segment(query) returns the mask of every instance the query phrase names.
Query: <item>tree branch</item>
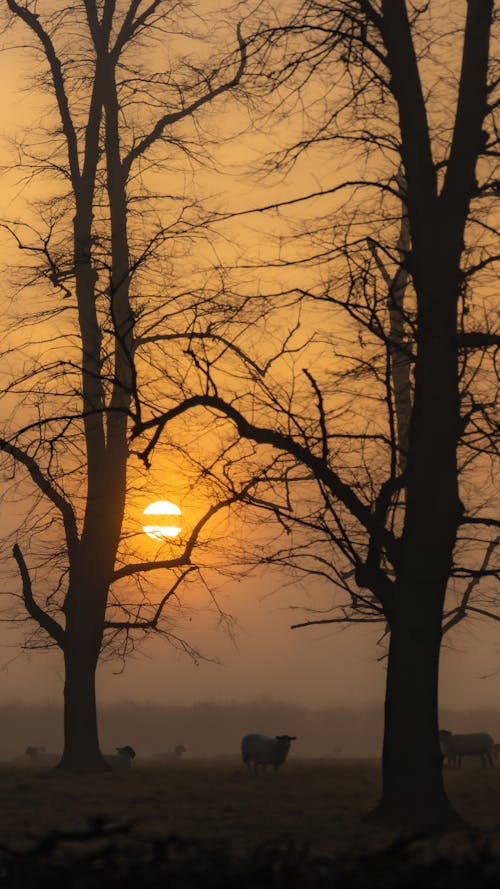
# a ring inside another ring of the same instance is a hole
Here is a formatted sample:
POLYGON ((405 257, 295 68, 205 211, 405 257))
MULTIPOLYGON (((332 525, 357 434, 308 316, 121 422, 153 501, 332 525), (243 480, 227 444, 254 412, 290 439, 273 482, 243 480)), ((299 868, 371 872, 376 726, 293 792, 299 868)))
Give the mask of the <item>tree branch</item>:
POLYGON ((460 524, 478 524, 495 527, 500 527, 500 519, 496 519, 488 517, 479 517, 470 516, 468 517, 462 517, 460 520, 460 524))
POLYGON ((34 482, 42 493, 51 501, 61 514, 64 526, 69 558, 75 558, 79 545, 79 539, 75 515, 71 504, 64 498, 44 475, 35 460, 19 448, 0 437, 0 449, 11 455, 18 462, 25 466, 34 482))
POLYGON ((240 492, 236 492, 231 496, 211 507, 198 522, 194 527, 184 547, 182 555, 173 559, 129 564, 118 569, 113 573, 112 582, 134 574, 186 566, 190 564, 191 556, 201 532, 210 519, 220 511, 234 503, 241 501, 248 491, 256 483, 253 477, 240 492))
POLYGON ((72 181, 76 184, 80 178, 77 139, 70 111, 64 83, 64 78, 61 63, 56 53, 55 48, 50 37, 41 25, 38 14, 32 12, 25 6, 21 6, 14 0, 7 0, 7 4, 12 13, 29 27, 37 37, 42 45, 47 60, 49 64, 63 130, 66 140, 68 152, 68 157, 72 181))
POLYGON ((306 466, 313 472, 314 476, 328 487, 334 497, 338 498, 365 529, 380 536, 391 560, 395 565, 398 560, 398 543, 393 534, 385 528, 380 528, 369 507, 364 504, 350 486, 342 481, 337 473, 331 469, 323 457, 317 457, 306 447, 295 441, 291 436, 276 430, 260 427, 248 421, 233 405, 216 395, 200 395, 189 398, 161 416, 152 418, 137 425, 132 434, 133 438, 151 429, 155 430, 151 440, 140 456, 147 466, 150 454, 159 439, 166 424, 171 420, 197 407, 212 408, 224 415, 233 422, 240 436, 260 444, 267 444, 296 458, 302 465, 306 466))
POLYGON ((142 0, 131 0, 130 4, 112 50, 111 53, 115 60, 119 58, 125 45, 132 39, 139 29, 145 26, 148 20, 162 2, 162 0, 155 0, 136 18, 134 18, 142 0))
POLYGON ((166 127, 174 124, 192 115, 200 108, 214 100, 218 96, 234 88, 240 81, 246 66, 247 56, 246 44, 241 35, 241 25, 237 26, 237 35, 240 52, 240 63, 234 76, 228 81, 214 88, 209 87, 208 92, 190 104, 176 112, 164 115, 156 124, 149 134, 143 137, 131 150, 123 160, 124 175, 127 176, 134 161, 145 153, 162 135, 166 127))
POLYGON ((65 637, 65 632, 61 626, 37 604, 33 596, 30 576, 21 550, 17 543, 13 546, 13 555, 18 565, 22 580, 23 590, 23 599, 27 611, 34 620, 51 636, 61 649, 64 649, 65 637))
POLYGON ((391 74, 391 89, 398 105, 404 173, 407 183, 407 202, 413 239, 422 237, 428 225, 428 215, 437 198, 437 185, 435 168, 433 161, 427 115, 418 66, 405 0, 381 0, 382 18, 381 31, 388 55, 388 61, 391 74), (414 195, 422 196, 415 202, 414 195))
POLYGON ((478 0, 467 3, 467 10, 456 117, 448 163, 440 200, 447 208, 448 216, 457 217, 457 224, 467 210, 476 186, 475 170, 484 142, 482 130, 483 122, 488 110, 487 99, 489 44, 493 5, 493 0, 478 0))
POLYGON ((500 542, 500 538, 490 541, 490 542, 484 554, 481 569, 477 572, 473 574, 462 595, 460 603, 454 611, 451 617, 442 627, 442 633, 444 634, 463 619, 471 608, 469 604, 473 591, 485 574, 492 555, 500 542))
POLYGON ((189 566, 176 580, 170 589, 161 599, 157 606, 153 617, 148 620, 142 621, 104 621, 104 629, 129 629, 140 630, 156 629, 165 605, 175 594, 177 590, 188 574, 195 570, 197 570, 195 566, 189 566))
POLYGON ((295 629, 318 625, 346 623, 377 623, 386 622, 386 619, 384 615, 378 616, 354 617, 350 615, 346 615, 345 617, 311 620, 306 621, 296 624, 290 626, 290 629, 295 629))
POLYGON ((492 347, 500 346, 500 334, 496 334, 479 332, 473 332, 469 333, 465 333, 457 334, 457 344, 459 348, 470 349, 482 349, 492 347))

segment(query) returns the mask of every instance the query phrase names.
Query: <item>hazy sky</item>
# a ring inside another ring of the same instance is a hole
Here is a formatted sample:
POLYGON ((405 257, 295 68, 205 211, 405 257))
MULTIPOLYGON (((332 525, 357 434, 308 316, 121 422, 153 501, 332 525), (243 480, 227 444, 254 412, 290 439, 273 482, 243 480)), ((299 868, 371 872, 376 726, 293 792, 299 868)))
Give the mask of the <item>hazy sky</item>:
MULTIPOLYGON (((215 624, 215 617, 201 614, 193 619, 187 639, 200 642, 206 654, 221 658, 222 666, 201 662, 199 667, 159 640, 154 641, 116 676, 119 665, 103 665, 99 671, 98 692, 101 703, 124 700, 185 704, 201 701, 227 701, 233 699, 277 698, 312 706, 354 706, 383 703, 385 665, 377 660, 383 650, 375 644, 380 631, 358 626, 344 630, 327 626, 293 631, 288 627, 298 618, 284 610, 287 602, 299 601, 299 594, 289 589, 268 598, 262 598, 263 582, 249 581, 227 586, 221 601, 239 622, 235 646, 215 624)), ((467 623, 453 635, 453 650, 445 646, 442 657, 441 706, 452 709, 500 706, 500 673, 485 679, 480 676, 494 672, 499 666, 498 628, 492 625, 467 623)), ((6 666, 6 662, 16 654, 13 635, 4 628, 1 632, 0 702, 11 701, 42 702, 61 698, 63 675, 59 655, 39 652, 23 655, 6 666)))
MULTIPOLYGON (((226 585, 220 604, 233 614, 237 622, 235 644, 217 627, 214 613, 194 616, 187 638, 210 656, 221 659, 222 665, 201 662, 198 666, 160 640, 153 641, 118 675, 119 665, 100 666, 98 684, 99 698, 102 703, 117 700, 149 701, 168 704, 237 699, 279 698, 312 706, 358 706, 382 702, 385 682, 385 664, 379 660, 384 650, 376 644, 382 628, 355 627, 345 630, 329 627, 292 631, 288 628, 298 616, 283 609, 289 604, 301 601, 301 595, 288 588, 270 597, 265 594, 277 586, 276 576, 226 585)), ((483 679, 500 667, 498 626, 467 622, 450 637, 451 649, 445 646, 442 657, 441 705, 450 708, 500 706, 500 672, 483 679)), ((38 702, 61 699, 63 676, 60 654, 35 652, 13 659, 17 651, 15 632, 0 625, 0 701, 38 702)), ((17 81, 12 55, 4 54, 0 59, 0 77, 12 87, 4 92, 2 131, 8 134, 10 122, 25 116, 32 100, 27 92, 20 98, 15 89, 17 81)), ((12 212, 9 195, 4 191, 0 202, 4 213, 12 212)))

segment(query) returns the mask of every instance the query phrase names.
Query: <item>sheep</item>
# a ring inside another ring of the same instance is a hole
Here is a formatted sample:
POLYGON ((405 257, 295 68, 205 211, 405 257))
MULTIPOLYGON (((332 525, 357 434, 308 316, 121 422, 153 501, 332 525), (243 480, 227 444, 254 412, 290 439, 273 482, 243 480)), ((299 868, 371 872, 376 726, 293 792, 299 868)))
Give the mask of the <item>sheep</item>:
POLYGON ((132 760, 137 755, 131 746, 127 745, 125 746, 116 748, 116 754, 105 754, 104 757, 105 761, 115 770, 126 769, 130 769, 132 760))
POLYGON ((284 735, 276 736, 273 738, 258 734, 250 734, 243 737, 241 744, 241 752, 243 761, 247 766, 250 773, 253 765, 253 773, 257 774, 259 764, 262 768, 264 772, 268 765, 273 765, 275 772, 279 765, 283 764, 287 757, 290 747, 291 741, 296 740, 295 736, 284 735))
POLYGON ((56 766, 59 762, 61 758, 60 754, 48 752, 44 746, 29 745, 21 756, 16 757, 14 761, 17 765, 21 765, 36 768, 50 768, 56 766))
POLYGON ((177 744, 172 751, 157 753, 152 755, 151 759, 157 763, 165 764, 179 762, 181 759, 183 753, 187 752, 187 748, 182 744, 177 744))
POLYGON ((450 768, 461 768, 463 756, 479 756, 483 767, 488 763, 492 768, 494 765, 494 743, 492 737, 486 733, 454 734, 445 730, 440 730, 439 734, 441 749, 442 753, 447 757, 450 768))
POLYGON ((450 744, 451 735, 452 733, 446 730, 439 730, 439 742, 442 766, 443 765, 444 767, 446 759, 449 767, 454 768, 456 764, 456 756, 454 753, 450 744))
POLYGON ((495 759, 499 759, 500 757, 500 743, 495 743, 493 747, 493 755, 495 759))

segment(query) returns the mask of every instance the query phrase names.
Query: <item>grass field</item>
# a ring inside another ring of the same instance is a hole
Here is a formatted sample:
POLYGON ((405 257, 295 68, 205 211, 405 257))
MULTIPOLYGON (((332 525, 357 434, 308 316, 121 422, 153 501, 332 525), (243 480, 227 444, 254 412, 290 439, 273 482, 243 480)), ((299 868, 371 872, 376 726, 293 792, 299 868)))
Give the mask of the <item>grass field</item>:
MULTIPOLYGON (((362 816, 376 803, 380 792, 379 763, 368 760, 290 760, 281 771, 251 779, 238 762, 187 761, 166 768, 136 765, 128 772, 91 777, 68 776, 0 767, 0 788, 2 803, 2 849, 8 860, 7 873, 10 883, 0 876, 0 886, 37 886, 25 871, 30 857, 37 863, 37 873, 70 860, 92 860, 91 870, 122 875, 116 885, 134 885, 125 881, 128 865, 145 867, 150 880, 152 861, 163 874, 166 862, 171 886, 212 886, 210 873, 218 870, 222 885, 244 884, 234 869, 252 862, 267 860, 269 874, 256 879, 255 886, 333 885, 321 881, 332 861, 355 862, 371 876, 370 885, 389 885, 385 877, 375 882, 373 856, 387 860, 387 848, 393 848, 390 873, 415 866, 416 860, 456 860, 465 858, 497 875, 491 885, 500 885, 500 769, 484 769, 472 763, 462 770, 445 773, 449 797, 470 824, 472 829, 433 839, 413 838, 410 844, 392 834, 362 824, 362 816), (319 872, 308 881, 303 877, 307 862, 322 862, 319 872), (223 880, 224 866, 231 861, 232 876, 226 884, 223 880), (60 831, 81 833, 83 837, 58 837, 60 831)), ((442 881, 434 885, 462 885, 450 874, 450 882, 442 881)), ((75 886, 100 885, 80 880, 75 886)), ((165 885, 161 880, 143 885, 165 885)), ((115 885, 107 874, 106 885, 115 885)), ((347 885, 365 885, 351 880, 347 885)), ((59 885, 52 874, 52 886, 59 885)))

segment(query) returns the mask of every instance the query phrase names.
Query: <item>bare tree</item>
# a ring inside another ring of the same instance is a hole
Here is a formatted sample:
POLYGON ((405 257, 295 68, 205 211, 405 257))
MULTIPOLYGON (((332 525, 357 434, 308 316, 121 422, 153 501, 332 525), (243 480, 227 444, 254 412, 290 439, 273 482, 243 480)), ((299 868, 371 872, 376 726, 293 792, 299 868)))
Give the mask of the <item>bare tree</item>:
MULTIPOLYGON (((299 96, 310 126, 301 139, 283 152, 278 165, 293 164, 310 148, 353 150, 349 175, 321 185, 315 193, 279 201, 280 211, 309 199, 328 201, 348 195, 331 220, 330 205, 315 230, 316 246, 304 259, 281 253, 275 264, 303 303, 312 305, 318 333, 291 365, 256 376, 254 355, 247 383, 228 390, 218 368, 207 362, 205 391, 136 424, 136 436, 155 430, 143 453, 146 462, 165 428, 188 410, 205 408, 233 422, 237 439, 255 442, 266 466, 250 502, 274 515, 288 536, 297 528, 302 536, 267 556, 306 574, 330 578, 346 597, 333 621, 379 621, 389 629, 383 760, 383 796, 370 818, 383 823, 434 826, 461 823, 443 788, 438 732, 438 669, 442 634, 469 612, 499 618, 490 593, 490 605, 477 605, 478 582, 499 576, 491 564, 499 521, 488 509, 488 492, 476 490, 491 478, 492 460, 499 455, 494 420, 495 349, 500 342, 491 313, 493 267, 499 256, 491 208, 498 191, 493 165, 498 152, 494 92, 498 84, 490 47, 493 0, 465 4, 458 11, 448 3, 415 5, 399 0, 347 0, 327 4, 304 0, 289 15, 274 9, 281 21, 260 29, 265 52, 285 46, 281 62, 270 65, 270 78, 286 110, 286 95, 299 96), (312 285, 297 288, 290 277, 299 266, 319 265, 320 273, 312 285), (435 79, 435 8, 441 31, 440 80, 435 79), (459 597, 456 604, 445 608, 446 593, 459 597), (403 187, 407 216, 400 214, 403 187)), ((279 207, 275 204, 254 208, 263 214, 279 207)))
MULTIPOLYGON (((182 339, 210 309, 196 293, 201 274, 177 281, 164 270, 185 258, 204 225, 194 194, 187 197, 179 186, 207 148, 199 143, 196 124, 200 111, 239 85, 246 63, 246 47, 238 28, 229 35, 232 51, 209 57, 206 34, 190 5, 166 0, 80 0, 62 5, 4 0, 3 9, 13 36, 29 42, 39 56, 34 77, 47 102, 41 126, 33 126, 19 152, 18 168, 26 186, 35 187, 38 174, 51 181, 50 199, 42 190, 36 208, 23 220, 3 223, 28 258, 28 274, 19 285, 13 307, 12 339, 4 357, 16 367, 5 393, 11 414, 0 440, 7 466, 28 502, 24 541, 16 540, 13 551, 22 583, 22 602, 32 624, 39 628, 31 642, 60 647, 64 658, 64 749, 60 769, 93 771, 107 768, 99 750, 94 676, 101 652, 114 645, 118 633, 125 653, 132 634, 161 629, 167 608, 178 598, 180 585, 193 569, 193 551, 209 519, 228 501, 205 485, 204 504, 173 554, 160 546, 144 555, 137 543, 138 526, 125 517, 126 505, 145 481, 130 465, 128 430, 139 335, 145 340, 155 312, 182 339), (141 578, 169 568, 174 576, 154 597, 141 578), (162 197, 153 173, 173 172, 162 197), (123 585, 130 577, 139 580, 134 592, 123 585), (193 55, 192 46, 204 46, 201 61, 193 55)), ((172 366, 172 398, 182 398, 183 369, 172 366)), ((169 640, 196 655, 171 623, 164 628, 169 640)), ((180 491, 180 462, 170 467, 180 491)), ((146 346, 137 360, 141 369, 148 365, 146 346)), ((212 324, 221 310, 211 312, 212 324)))

